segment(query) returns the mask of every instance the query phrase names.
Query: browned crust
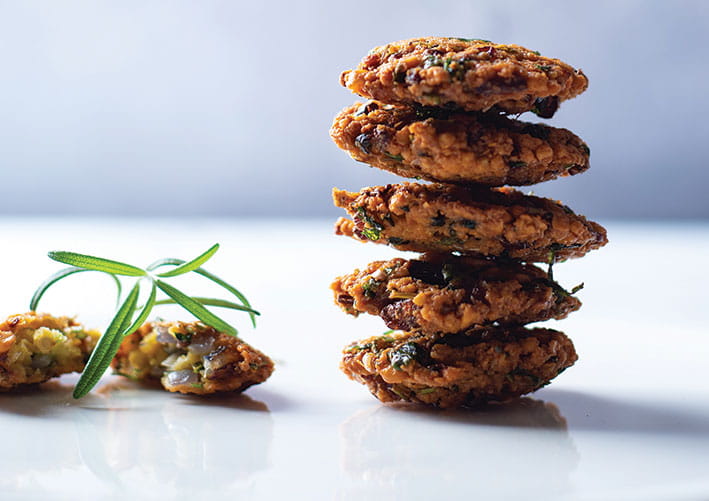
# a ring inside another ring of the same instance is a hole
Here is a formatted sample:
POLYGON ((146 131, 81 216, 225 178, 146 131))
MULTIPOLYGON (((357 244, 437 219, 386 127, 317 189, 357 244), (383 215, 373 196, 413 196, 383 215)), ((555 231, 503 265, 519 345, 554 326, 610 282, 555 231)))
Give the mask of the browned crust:
MULTIPOLYGON (((140 327, 137 331, 127 336, 122 343, 111 365, 115 372, 136 379, 153 379, 164 378, 164 373, 157 376, 143 369, 137 372, 129 360, 130 353, 137 350, 144 338, 150 334, 159 326, 167 328, 175 326, 179 329, 194 332, 193 338, 208 337, 214 339, 214 348, 207 357, 214 363, 214 370, 209 374, 203 375, 200 386, 180 386, 176 390, 162 383, 166 390, 201 395, 222 392, 240 392, 253 385, 261 383, 270 377, 274 369, 273 361, 263 353, 238 338, 218 331, 199 322, 149 322, 140 327)), ((179 342, 177 346, 184 350, 189 343, 179 342)))
POLYGON ((359 240, 387 244, 401 250, 424 252, 456 252, 473 255, 505 257, 531 262, 561 261, 581 256, 608 243, 604 227, 577 214, 559 202, 524 194, 509 188, 490 189, 434 184, 403 183, 364 188, 358 193, 333 189, 334 204, 344 209, 353 217, 353 223, 341 219, 336 226, 336 233, 350 236, 359 240))
POLYGON ((58 317, 48 314, 31 311, 23 314, 11 315, 0 324, 0 391, 4 391, 38 384, 67 373, 82 371, 98 339, 98 332, 92 331, 95 336, 78 337, 72 332, 75 328, 84 329, 73 317, 58 317), (21 374, 12 370, 8 355, 10 350, 16 341, 16 333, 26 329, 36 330, 43 327, 60 331, 67 337, 67 343, 79 349, 80 356, 68 361, 61 369, 53 364, 43 370, 36 370, 28 374, 21 374))
POLYGON ((503 401, 529 393, 543 386, 576 361, 577 356, 572 343, 563 333, 548 329, 503 328, 499 327, 437 337, 423 336, 416 333, 399 333, 371 338, 349 345, 343 352, 341 368, 351 379, 367 386, 374 396, 383 402, 409 401, 445 408, 473 405, 490 401, 503 401))
POLYGON ((415 330, 425 333, 453 333, 496 322, 500 324, 523 324, 555 318, 560 320, 581 307, 581 302, 548 278, 546 273, 533 265, 442 255, 427 255, 419 260, 394 259, 372 262, 364 269, 336 278, 331 287, 334 293, 335 303, 347 313, 357 317, 361 312, 381 316, 390 329, 415 330))
POLYGON ((559 60, 545 57, 518 45, 497 44, 487 41, 437 37, 429 37, 404 40, 374 48, 361 62, 356 69, 342 72, 340 83, 361 96, 393 104, 420 104, 426 106, 441 106, 456 107, 471 111, 498 110, 507 113, 519 113, 532 110, 546 119, 553 115, 560 102, 575 97, 587 88, 588 80, 582 72, 559 60))
POLYGON ((476 183, 492 186, 515 185, 529 185, 560 177, 584 172, 589 166, 589 147, 569 130, 512 120, 499 115, 453 112, 442 110, 394 106, 372 101, 365 104, 357 103, 344 109, 335 119, 329 133, 338 146, 349 153, 356 160, 389 171, 400 176, 447 183, 466 184, 476 183))

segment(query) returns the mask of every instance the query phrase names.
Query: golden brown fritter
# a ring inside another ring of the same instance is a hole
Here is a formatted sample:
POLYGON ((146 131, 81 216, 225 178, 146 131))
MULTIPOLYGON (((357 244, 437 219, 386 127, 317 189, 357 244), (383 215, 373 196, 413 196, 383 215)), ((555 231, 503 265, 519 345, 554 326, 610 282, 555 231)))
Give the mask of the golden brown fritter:
POLYGON ((439 336, 425 336, 415 333, 398 333, 370 338, 345 347, 341 368, 350 378, 367 386, 375 397, 384 402, 406 401, 426 404, 444 408, 473 405, 490 401, 504 401, 539 389, 576 361, 577 357, 572 342, 563 333, 548 329, 526 329, 522 327, 495 327, 439 336))
POLYGON ((415 330, 424 333, 457 333, 475 326, 493 324, 523 324, 555 318, 560 320, 581 307, 581 302, 550 279, 545 272, 533 265, 448 255, 426 255, 419 259, 408 260, 400 258, 370 263, 366 268, 338 278, 332 284, 336 304, 346 312, 354 316, 364 313, 381 316, 390 329, 415 330))
POLYGON ((99 331, 86 329, 72 318, 66 317, 55 317, 48 314, 29 312, 24 314, 12 315, 0 324, 0 391, 41 383, 66 373, 82 371, 100 336, 99 331))
POLYGON ((557 59, 547 58, 518 45, 502 45, 483 40, 433 37, 404 40, 373 48, 356 69, 342 72, 340 83, 361 96, 391 104, 420 104, 426 106, 442 106, 460 108, 470 111, 486 111, 492 109, 512 114, 531 111, 544 118, 552 117, 560 102, 575 97, 587 88, 588 80, 582 72, 557 59))
POLYGON ((335 189, 333 195, 335 205, 344 209, 352 216, 354 221, 340 219, 336 225, 336 232, 359 240, 388 244, 398 249, 422 252, 459 252, 463 254, 506 257, 531 262, 561 261, 580 256, 607 243, 606 230, 598 224, 587 220, 560 203, 553 200, 526 195, 509 188, 492 189, 435 184, 403 183, 365 188, 358 193, 335 189))
POLYGON ((589 167, 589 148, 584 142, 568 130, 523 122, 492 114, 454 112, 438 109, 387 105, 374 101, 365 104, 357 103, 345 109, 336 117, 329 133, 337 145, 348 152, 354 159, 405 177, 460 184, 478 183, 493 186, 533 184, 563 176, 581 173, 589 167))
POLYGON ((240 392, 253 385, 266 381, 273 371, 273 363, 269 357, 237 338, 218 331, 199 322, 155 322, 145 324, 124 339, 111 365, 116 373, 138 380, 159 380, 165 389, 172 392, 203 394, 229 391, 240 392))

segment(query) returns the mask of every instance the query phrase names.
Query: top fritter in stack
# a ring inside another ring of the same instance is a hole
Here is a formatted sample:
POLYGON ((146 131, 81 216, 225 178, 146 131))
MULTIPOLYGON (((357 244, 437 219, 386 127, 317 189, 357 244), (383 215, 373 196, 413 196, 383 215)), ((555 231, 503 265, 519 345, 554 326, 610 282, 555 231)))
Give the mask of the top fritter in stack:
POLYGON ((558 202, 523 194, 503 185, 528 185, 585 171, 589 166, 588 145, 568 130, 517 121, 504 115, 531 111, 543 118, 551 118, 561 102, 585 91, 588 81, 584 74, 564 63, 516 45, 498 45, 488 41, 453 38, 419 38, 394 43, 373 49, 355 70, 343 72, 340 83, 372 102, 352 104, 337 116, 330 132, 336 144, 357 160, 405 177, 429 180, 434 184, 405 183, 365 188, 355 193, 334 189, 334 202, 353 217, 337 221, 336 233, 423 254, 416 258, 371 262, 367 267, 336 279, 332 286, 337 304, 352 316, 364 312, 380 316, 393 332, 356 343, 345 348, 342 369, 353 379, 365 384, 383 402, 402 400, 449 407, 513 398, 540 388, 578 359, 572 343, 563 333, 545 328, 526 329, 523 324, 566 316, 582 303, 552 279, 551 264, 582 255, 607 243, 605 229, 558 202), (549 263, 547 272, 529 263, 549 263))

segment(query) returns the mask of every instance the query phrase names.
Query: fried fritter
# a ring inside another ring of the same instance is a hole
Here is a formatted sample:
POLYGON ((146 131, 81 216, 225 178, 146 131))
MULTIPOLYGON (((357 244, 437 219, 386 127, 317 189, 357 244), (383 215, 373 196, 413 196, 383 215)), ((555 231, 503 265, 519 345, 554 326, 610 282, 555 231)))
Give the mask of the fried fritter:
POLYGON ((435 184, 402 183, 366 188, 357 193, 333 189, 334 204, 344 209, 353 217, 353 221, 342 218, 336 223, 336 233, 352 237, 358 240, 388 244, 398 249, 422 252, 458 252, 463 254, 505 257, 531 262, 561 261, 580 256, 607 243, 606 231, 600 225, 574 213, 571 209, 553 200, 526 195, 509 188, 492 189, 435 184))
POLYGON ((24 314, 12 315, 0 324, 0 392, 43 382, 63 374, 82 371, 101 334, 96 330, 86 329, 72 318, 66 317, 55 317, 48 314, 29 312, 24 314))
POLYGON ((390 329, 415 330, 424 333, 457 333, 475 326, 493 324, 523 324, 555 318, 560 320, 581 307, 581 302, 549 278, 545 272, 533 265, 524 265, 513 261, 505 262, 449 255, 426 255, 419 259, 406 260, 401 258, 371 262, 366 268, 338 278, 332 284, 336 304, 347 313, 357 317, 362 312, 380 316, 390 329))
POLYGON ((337 145, 348 152, 354 159, 405 177, 460 184, 480 183, 490 186, 517 185, 529 185, 563 176, 581 173, 589 167, 589 147, 569 130, 512 120, 500 115, 456 112, 438 109, 387 105, 374 101, 365 104, 357 103, 344 109, 335 119, 329 133, 337 145))
POLYGON ((444 408, 468 406, 490 401, 504 401, 539 389, 576 361, 577 357, 572 342, 563 333, 548 329, 526 329, 522 327, 493 327, 461 333, 438 336, 426 336, 413 332, 396 333, 367 339, 345 347, 341 368, 350 378, 367 386, 375 397, 384 402, 406 401, 426 404, 444 408))
POLYGON ((392 43, 372 49, 356 69, 343 72, 340 78, 341 84, 361 96, 392 104, 420 104, 426 106, 451 107, 474 111, 494 110, 513 114, 531 111, 544 118, 551 118, 561 102, 581 94, 588 87, 588 80, 581 70, 577 70, 562 61, 545 57, 518 45, 502 45, 483 40, 452 38, 431 37, 410 39, 392 43))
POLYGON ((116 373, 137 380, 159 380, 165 389, 172 392, 203 394, 229 391, 240 392, 253 385, 266 381, 273 371, 273 363, 269 357, 239 339, 216 330, 199 322, 155 322, 145 324, 124 339, 111 365, 116 373))

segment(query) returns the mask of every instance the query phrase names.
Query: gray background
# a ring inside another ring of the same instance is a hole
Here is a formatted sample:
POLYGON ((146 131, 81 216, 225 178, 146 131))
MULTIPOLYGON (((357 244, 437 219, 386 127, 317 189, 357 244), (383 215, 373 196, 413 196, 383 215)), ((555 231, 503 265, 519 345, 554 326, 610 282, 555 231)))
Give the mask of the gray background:
POLYGON ((109 215, 333 216, 339 212, 330 205, 330 190, 334 186, 356 190, 362 186, 397 181, 393 176, 354 162, 331 143, 327 132, 335 112, 357 99, 337 83, 340 71, 354 66, 371 47, 399 39, 432 34, 482 38, 520 44, 582 68, 591 80, 589 91, 564 105, 550 123, 569 128, 587 141, 592 148, 592 168, 585 174, 536 186, 534 192, 559 199, 592 217, 662 218, 675 217, 709 218, 707 147, 709 100, 709 2, 571 2, 360 1, 353 3, 327 1, 291 2, 141 1, 104 2, 0 2, 0 167, 1 179, 0 215, 70 214, 109 215))

